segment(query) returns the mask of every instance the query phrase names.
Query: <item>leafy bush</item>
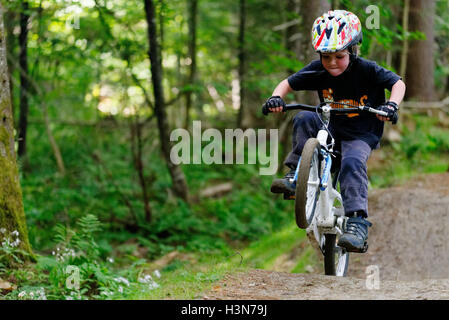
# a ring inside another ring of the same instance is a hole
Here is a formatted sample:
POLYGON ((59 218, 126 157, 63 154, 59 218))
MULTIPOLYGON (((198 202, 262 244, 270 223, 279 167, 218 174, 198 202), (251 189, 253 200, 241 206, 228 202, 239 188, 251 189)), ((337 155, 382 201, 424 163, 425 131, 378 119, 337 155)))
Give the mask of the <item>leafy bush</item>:
MULTIPOLYGON (((103 227, 95 216, 89 214, 77 220, 77 230, 58 225, 54 230, 57 245, 51 256, 40 256, 36 265, 31 269, 31 273, 25 277, 21 277, 19 288, 6 296, 7 299, 57 299, 76 300, 121 298, 137 291, 151 290, 159 286, 149 274, 142 274, 142 265, 146 262, 142 260, 138 261, 128 269, 117 271, 112 268, 112 259, 103 258, 100 246, 96 242, 95 234, 103 227)), ((17 277, 17 272, 12 271, 17 277)), ((160 272, 155 273, 160 277, 160 272)))

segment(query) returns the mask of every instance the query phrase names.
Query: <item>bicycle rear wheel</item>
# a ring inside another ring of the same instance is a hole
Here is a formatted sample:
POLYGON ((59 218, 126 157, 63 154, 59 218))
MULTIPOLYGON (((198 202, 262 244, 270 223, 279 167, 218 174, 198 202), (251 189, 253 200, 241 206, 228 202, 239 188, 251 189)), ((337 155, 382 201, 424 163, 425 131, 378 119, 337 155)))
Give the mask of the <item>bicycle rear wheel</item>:
POLYGON ((336 234, 325 234, 324 262, 325 270, 325 275, 342 276, 346 276, 347 271, 349 263, 349 253, 343 248, 337 246, 337 238, 336 234))
POLYGON ((299 228, 306 229, 312 221, 316 210, 316 206, 319 196, 319 191, 321 167, 320 155, 321 147, 319 141, 315 138, 309 138, 307 141, 303 149, 301 157, 301 161, 298 173, 298 178, 296 184, 295 212, 296 222, 299 228))

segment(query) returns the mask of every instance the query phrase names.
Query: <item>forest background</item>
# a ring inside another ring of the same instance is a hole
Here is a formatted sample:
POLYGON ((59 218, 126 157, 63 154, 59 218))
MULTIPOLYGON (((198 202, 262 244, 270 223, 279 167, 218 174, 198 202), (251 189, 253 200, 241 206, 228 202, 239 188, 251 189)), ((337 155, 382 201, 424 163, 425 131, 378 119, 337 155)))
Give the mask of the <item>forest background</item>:
MULTIPOLYGON (((279 82, 317 57, 310 46, 310 28, 315 18, 330 9, 346 9, 356 14, 362 22, 364 35, 360 55, 401 75, 407 85, 406 99, 401 108, 399 124, 387 123, 381 149, 374 152, 369 163, 370 188, 381 188, 401 183, 418 174, 447 171, 449 161, 449 0, 340 1, 192 0, 52 0, 8 1, 2 0, 2 89, 0 111, 3 117, 0 139, 1 162, 0 185, 0 299, 153 299, 198 297, 227 273, 251 267, 273 269, 284 254, 289 253, 294 261, 288 272, 317 272, 317 258, 309 247, 303 231, 293 225, 293 204, 269 193, 272 176, 259 175, 259 164, 203 164, 175 165, 170 159, 170 133, 178 127, 192 131, 192 121, 201 121, 202 129, 279 129, 279 164, 285 158, 291 144, 291 114, 263 116, 260 108, 279 82)), ((314 104, 317 100, 316 93, 294 93, 286 100, 314 104)), ((280 164, 278 175, 285 169, 280 164)))

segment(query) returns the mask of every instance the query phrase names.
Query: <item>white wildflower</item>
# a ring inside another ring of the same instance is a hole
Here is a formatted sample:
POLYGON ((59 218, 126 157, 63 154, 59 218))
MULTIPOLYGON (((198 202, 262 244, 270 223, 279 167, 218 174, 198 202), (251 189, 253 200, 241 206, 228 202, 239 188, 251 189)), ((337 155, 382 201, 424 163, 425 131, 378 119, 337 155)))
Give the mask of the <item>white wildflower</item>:
POLYGON ((15 230, 10 234, 14 236, 14 235, 18 237, 19 236, 19 232, 16 230, 15 230))
POLYGON ((151 275, 144 275, 143 279, 142 277, 140 277, 138 278, 138 282, 143 283, 147 283, 152 282, 152 278, 151 275))
MULTIPOLYGON (((138 278, 138 282, 145 284, 148 284, 148 288, 151 290, 159 287, 159 284, 156 283, 151 276, 152 275, 144 275, 143 279, 142 277, 140 277, 138 278)), ((160 277, 160 273, 158 272, 154 274, 158 277, 160 277)))
POLYGON ((127 285, 128 287, 130 284, 129 282, 126 278, 122 277, 117 277, 119 278, 115 278, 114 280, 120 283, 123 283, 127 285))
POLYGON ((149 283, 149 286, 148 286, 150 290, 160 287, 158 283, 157 285, 157 283, 153 281, 154 282, 149 283))
POLYGON ((11 247, 18 247, 20 243, 20 241, 18 238, 13 242, 11 243, 11 247))
POLYGON ((111 257, 107 258, 107 260, 108 262, 113 263, 114 261, 115 260, 111 257))
POLYGON ((74 300, 73 297, 70 296, 66 296, 66 300, 74 300))
POLYGON ((5 233, 6 231, 6 229, 4 228, 0 228, 0 233, 5 233))
POLYGON ((36 292, 39 293, 39 299, 42 300, 47 300, 47 298, 45 294, 45 291, 43 287, 42 287, 36 292))
POLYGON ((27 293, 25 292, 27 291, 23 291, 19 293, 18 296, 20 298, 24 297, 24 295, 25 297, 27 293))
POLYGON ((119 293, 123 293, 123 287, 121 286, 120 285, 118 289, 119 293))
POLYGON ((154 273, 154 274, 157 278, 161 278, 161 274, 159 270, 155 270, 154 273))

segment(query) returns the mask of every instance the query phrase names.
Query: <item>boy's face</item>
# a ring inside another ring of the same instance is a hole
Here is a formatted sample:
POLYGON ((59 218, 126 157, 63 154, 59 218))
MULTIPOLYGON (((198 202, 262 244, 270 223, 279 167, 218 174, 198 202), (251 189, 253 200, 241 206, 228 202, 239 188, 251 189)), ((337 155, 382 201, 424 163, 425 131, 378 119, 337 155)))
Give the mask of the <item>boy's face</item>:
POLYGON ((333 76, 337 76, 341 74, 345 71, 349 64, 350 60, 349 53, 347 49, 338 52, 330 53, 321 53, 321 61, 325 69, 333 76))

